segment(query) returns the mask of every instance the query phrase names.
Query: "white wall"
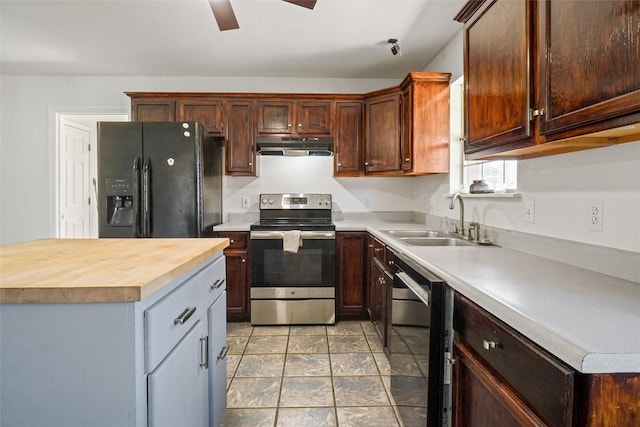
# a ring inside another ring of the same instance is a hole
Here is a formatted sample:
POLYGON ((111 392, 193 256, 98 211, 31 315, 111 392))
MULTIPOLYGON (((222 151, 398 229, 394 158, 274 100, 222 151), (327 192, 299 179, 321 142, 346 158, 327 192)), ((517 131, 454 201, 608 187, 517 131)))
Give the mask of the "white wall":
MULTIPOLYGON (((0 82, 2 93, 0 109, 2 113, 0 128, 0 244, 55 236, 55 112, 128 113, 131 101, 123 92, 130 91, 270 92, 331 93, 363 93, 399 84, 397 80, 375 79, 235 78, 175 77, 21 76, 2 75, 0 82)), ((230 210, 239 209, 239 194, 250 195, 254 204, 260 191, 279 191, 326 188, 337 195, 336 201, 344 210, 410 210, 412 205, 411 181, 407 179, 332 179, 327 165, 314 166, 313 173, 302 172, 290 180, 280 164, 263 165, 259 179, 227 178, 225 190, 226 201, 230 210), (372 207, 367 208, 364 202, 368 197, 372 207), (320 181, 327 185, 319 188, 320 181)))
MULTIPOLYGON (((518 162, 518 191, 522 193, 522 199, 465 199, 465 219, 489 226, 626 250, 640 252, 640 142, 639 142, 527 160, 518 162), (603 200, 604 215, 602 232, 589 231, 590 210, 589 205, 590 200, 603 200), (528 200, 533 200, 535 205, 535 223, 524 222, 524 203, 528 200)), ((448 210, 449 179, 446 175, 419 177, 415 183, 415 210, 439 216, 458 218, 458 210, 448 210)), ((458 34, 425 70, 438 71, 445 69, 453 73, 452 79, 463 74, 462 51, 462 33, 458 34)), ((452 144, 459 143, 454 136, 452 144)))

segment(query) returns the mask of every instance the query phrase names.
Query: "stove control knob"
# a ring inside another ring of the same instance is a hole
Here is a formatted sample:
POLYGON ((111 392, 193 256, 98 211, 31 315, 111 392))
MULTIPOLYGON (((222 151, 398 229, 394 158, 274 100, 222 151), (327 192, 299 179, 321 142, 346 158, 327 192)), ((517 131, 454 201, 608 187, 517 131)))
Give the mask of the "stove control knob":
POLYGON ((273 202, 273 199, 269 199, 268 202, 270 205, 273 204, 274 200, 273 202))
POLYGON ((262 201, 262 204, 267 204, 267 199, 262 199, 261 203, 262 201))

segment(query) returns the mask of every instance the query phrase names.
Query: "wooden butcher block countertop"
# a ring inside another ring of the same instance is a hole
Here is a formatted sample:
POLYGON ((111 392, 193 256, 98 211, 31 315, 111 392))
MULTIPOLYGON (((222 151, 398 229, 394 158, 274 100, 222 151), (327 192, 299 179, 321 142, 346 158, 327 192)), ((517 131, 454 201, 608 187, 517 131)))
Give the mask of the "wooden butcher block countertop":
POLYGON ((121 302, 140 301, 228 246, 228 239, 209 238, 195 239, 46 239, 0 246, 0 303, 57 303, 80 302, 121 302))

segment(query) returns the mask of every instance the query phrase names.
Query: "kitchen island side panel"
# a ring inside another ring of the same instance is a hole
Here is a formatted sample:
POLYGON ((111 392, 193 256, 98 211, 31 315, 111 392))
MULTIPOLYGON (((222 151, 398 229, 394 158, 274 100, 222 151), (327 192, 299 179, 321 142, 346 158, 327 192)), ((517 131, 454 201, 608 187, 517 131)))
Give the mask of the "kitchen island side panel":
POLYGON ((144 387, 142 365, 136 362, 143 351, 141 340, 135 340, 142 332, 136 330, 136 308, 134 303, 104 303, 60 304, 1 304, 0 312, 0 427, 62 426, 67 427, 82 426, 146 426, 146 413, 135 408, 145 408, 136 404, 142 392, 136 388, 144 387))

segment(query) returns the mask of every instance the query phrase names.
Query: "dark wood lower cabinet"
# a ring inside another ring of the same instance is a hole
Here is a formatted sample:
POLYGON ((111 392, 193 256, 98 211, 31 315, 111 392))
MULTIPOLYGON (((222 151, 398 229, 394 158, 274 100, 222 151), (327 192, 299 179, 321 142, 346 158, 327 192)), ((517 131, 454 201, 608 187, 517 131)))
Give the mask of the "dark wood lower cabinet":
POLYGON ((568 366, 504 323, 457 292, 455 296, 453 322, 455 333, 453 348, 452 427, 546 426, 563 427, 640 427, 640 373, 583 374, 568 366))
POLYGON ((546 426, 511 389, 505 382, 497 378, 484 361, 474 353, 462 339, 455 337, 454 342, 453 353, 455 361, 453 372, 453 427, 546 426))
POLYGON ((363 319, 367 317, 367 296, 365 284, 366 270, 366 256, 367 252, 366 248, 367 236, 367 232, 336 232, 337 292, 337 312, 338 320, 353 319, 363 319))
POLYGON ((230 232, 218 232, 217 237, 229 239, 230 244, 223 252, 226 259, 227 303, 227 321, 250 321, 250 273, 249 232, 233 231, 230 232))

